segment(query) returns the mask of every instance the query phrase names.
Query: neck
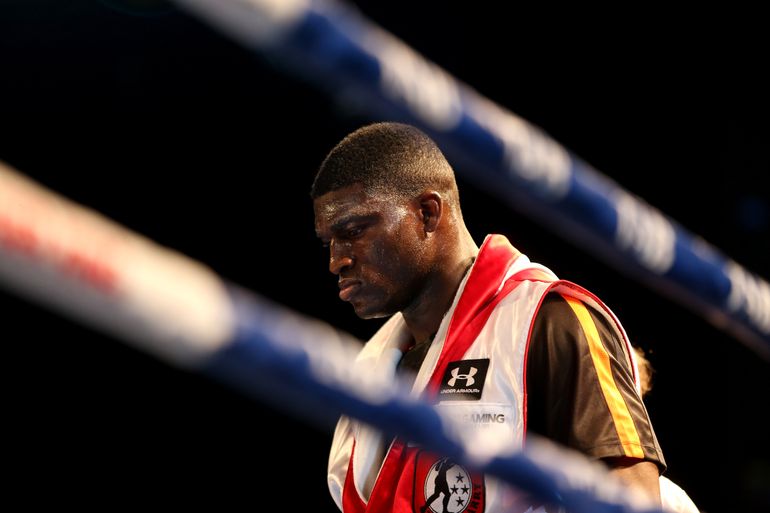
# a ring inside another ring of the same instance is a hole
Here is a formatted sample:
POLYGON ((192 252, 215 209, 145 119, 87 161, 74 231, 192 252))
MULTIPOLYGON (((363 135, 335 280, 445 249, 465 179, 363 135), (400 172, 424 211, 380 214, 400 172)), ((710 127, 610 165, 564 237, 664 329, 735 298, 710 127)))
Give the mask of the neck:
POLYGON ((461 238, 452 251, 447 253, 450 257, 442 261, 435 272, 428 277, 426 284, 417 298, 411 305, 402 311, 406 324, 412 335, 416 344, 433 337, 438 330, 444 316, 451 306, 458 289, 465 275, 471 266, 478 252, 478 248, 466 230, 466 236, 461 238))

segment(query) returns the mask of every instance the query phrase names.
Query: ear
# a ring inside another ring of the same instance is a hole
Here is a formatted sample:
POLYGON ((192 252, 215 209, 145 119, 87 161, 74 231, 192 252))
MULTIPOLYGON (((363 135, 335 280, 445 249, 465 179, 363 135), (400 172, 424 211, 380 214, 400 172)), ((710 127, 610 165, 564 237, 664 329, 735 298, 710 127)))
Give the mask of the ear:
POLYGON ((437 191, 425 191, 419 195, 418 199, 419 205, 420 218, 424 227, 425 233, 435 232, 444 213, 445 204, 444 199, 437 191))

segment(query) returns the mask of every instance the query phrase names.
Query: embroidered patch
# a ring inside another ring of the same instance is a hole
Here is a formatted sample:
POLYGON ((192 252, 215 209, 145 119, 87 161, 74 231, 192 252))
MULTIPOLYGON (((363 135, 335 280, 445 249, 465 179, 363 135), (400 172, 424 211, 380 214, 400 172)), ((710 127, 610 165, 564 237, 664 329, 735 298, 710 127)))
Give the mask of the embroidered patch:
POLYGON ((439 394, 439 400, 444 401, 450 400, 463 401, 476 401, 480 400, 489 364, 489 358, 485 359, 461 360, 449 363, 442 379, 439 394))
POLYGON ((413 513, 483 513, 485 509, 485 489, 483 476, 470 472, 462 466, 447 458, 438 458, 427 452, 419 451, 416 457, 413 502, 413 513))

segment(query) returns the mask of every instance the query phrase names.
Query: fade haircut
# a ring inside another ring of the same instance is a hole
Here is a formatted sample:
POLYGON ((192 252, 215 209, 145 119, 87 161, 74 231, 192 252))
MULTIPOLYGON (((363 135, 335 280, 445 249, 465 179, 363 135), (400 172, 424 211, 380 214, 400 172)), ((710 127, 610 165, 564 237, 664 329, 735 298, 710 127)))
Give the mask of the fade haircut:
POLYGON ((450 204, 459 211, 459 196, 453 170, 438 147, 425 133, 410 125, 391 122, 382 122, 361 127, 348 135, 331 150, 320 166, 311 189, 311 197, 315 199, 327 193, 360 183, 368 195, 394 194, 403 199, 410 199, 429 189, 443 193, 450 204))

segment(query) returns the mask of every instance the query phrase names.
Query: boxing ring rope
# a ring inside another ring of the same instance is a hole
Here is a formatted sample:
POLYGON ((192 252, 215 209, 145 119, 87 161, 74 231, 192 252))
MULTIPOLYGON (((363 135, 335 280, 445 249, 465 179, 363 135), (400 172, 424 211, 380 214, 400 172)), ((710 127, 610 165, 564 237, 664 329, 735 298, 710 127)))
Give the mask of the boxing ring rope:
POLYGON ((269 401, 295 414, 301 409, 306 421, 327 424, 342 413, 362 420, 390 434, 406 436, 432 450, 531 493, 542 501, 558 504, 576 512, 661 512, 611 478, 601 465, 548 442, 532 438, 524 450, 510 454, 483 454, 455 432, 450 418, 443 418, 432 406, 409 396, 405 386, 361 371, 353 364, 361 342, 318 320, 309 319, 223 280, 207 267, 147 239, 44 188, 0 163, 0 283, 17 293, 111 335, 153 355, 171 365, 206 374, 263 401, 269 401))
POLYGON ((727 332, 770 361, 770 284, 603 175, 532 124, 488 100, 344 4, 329 0, 174 0, 180 5, 245 45, 267 55, 294 74, 366 111, 373 118, 388 118, 412 123, 427 132, 458 165, 457 170, 462 176, 521 212, 538 220, 568 240, 671 299, 686 306, 721 330, 727 332))

